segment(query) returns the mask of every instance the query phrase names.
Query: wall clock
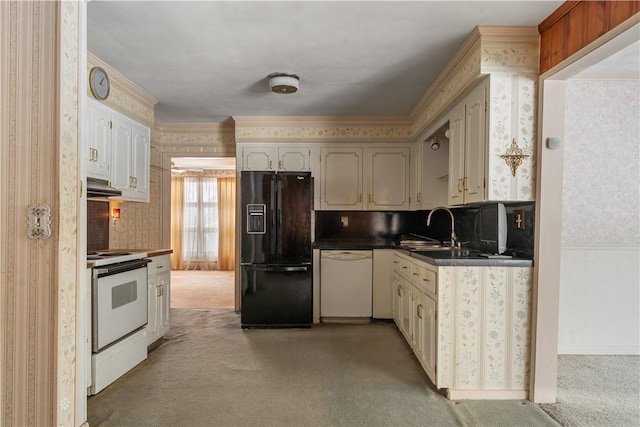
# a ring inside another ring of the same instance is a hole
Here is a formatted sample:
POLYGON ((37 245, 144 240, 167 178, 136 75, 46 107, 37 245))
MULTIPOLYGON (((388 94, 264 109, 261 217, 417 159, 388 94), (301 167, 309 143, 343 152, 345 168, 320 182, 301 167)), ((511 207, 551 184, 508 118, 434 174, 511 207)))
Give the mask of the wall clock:
POLYGON ((103 68, 97 67, 93 67, 90 72, 89 79, 90 89, 94 97, 100 100, 104 100, 108 98, 110 91, 110 82, 107 74, 103 68))

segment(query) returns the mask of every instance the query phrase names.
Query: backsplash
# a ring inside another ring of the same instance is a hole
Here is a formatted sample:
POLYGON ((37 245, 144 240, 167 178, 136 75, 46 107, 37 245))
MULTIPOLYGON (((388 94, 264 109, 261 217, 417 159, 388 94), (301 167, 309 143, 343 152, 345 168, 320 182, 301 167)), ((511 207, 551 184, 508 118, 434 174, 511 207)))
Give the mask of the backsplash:
POLYGON ((87 200, 87 250, 92 251, 109 248, 109 202, 105 201, 101 201, 87 200))
MULTIPOLYGON (((426 227, 426 222, 429 211, 399 211, 395 212, 349 211, 315 211, 315 225, 316 240, 329 239, 366 239, 397 240, 401 234, 414 234, 443 241, 450 240, 451 231, 449 214, 445 211, 438 211, 433 214, 430 226, 426 227), (341 225, 344 217, 348 222, 347 226, 341 225)), ((534 244, 535 202, 514 202, 505 204, 507 219, 507 252, 522 258, 533 258, 534 244), (524 231, 513 227, 513 213, 516 209, 524 211, 525 221, 524 231)), ((477 249, 479 245, 474 232, 476 217, 478 206, 464 206, 451 209, 454 214, 456 233, 459 241, 466 242, 466 246, 477 249)))

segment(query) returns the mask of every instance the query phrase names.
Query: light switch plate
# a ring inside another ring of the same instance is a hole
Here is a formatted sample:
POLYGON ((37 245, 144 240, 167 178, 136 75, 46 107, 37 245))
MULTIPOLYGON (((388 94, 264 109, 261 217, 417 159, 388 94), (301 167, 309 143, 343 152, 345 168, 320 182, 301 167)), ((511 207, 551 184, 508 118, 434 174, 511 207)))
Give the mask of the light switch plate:
POLYGON ((516 229, 524 230, 525 228, 525 211, 523 210, 514 210, 513 213, 513 228, 516 229))
POLYGON ((348 227, 348 216, 341 216, 341 222, 343 227, 348 227))

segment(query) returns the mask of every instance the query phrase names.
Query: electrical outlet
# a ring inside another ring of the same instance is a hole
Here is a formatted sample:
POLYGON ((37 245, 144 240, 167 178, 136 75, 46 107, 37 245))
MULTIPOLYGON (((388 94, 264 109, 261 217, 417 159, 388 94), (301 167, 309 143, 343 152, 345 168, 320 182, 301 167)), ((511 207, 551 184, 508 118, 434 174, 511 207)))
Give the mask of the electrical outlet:
POLYGON ((348 227, 348 216, 341 216, 341 222, 343 227, 348 227))
POLYGON ((524 230, 525 228, 525 211, 523 210, 514 210, 513 213, 513 228, 516 229, 524 230))

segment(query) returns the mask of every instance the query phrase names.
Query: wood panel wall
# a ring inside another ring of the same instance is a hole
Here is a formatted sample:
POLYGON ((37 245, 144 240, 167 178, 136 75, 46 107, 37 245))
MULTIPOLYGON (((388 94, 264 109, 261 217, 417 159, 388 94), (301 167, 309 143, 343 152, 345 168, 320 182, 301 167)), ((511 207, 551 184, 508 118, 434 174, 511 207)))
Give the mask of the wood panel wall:
POLYGON ((563 4, 538 26, 541 35, 540 68, 540 75, 559 63, 640 11, 640 1, 568 1, 563 4))

